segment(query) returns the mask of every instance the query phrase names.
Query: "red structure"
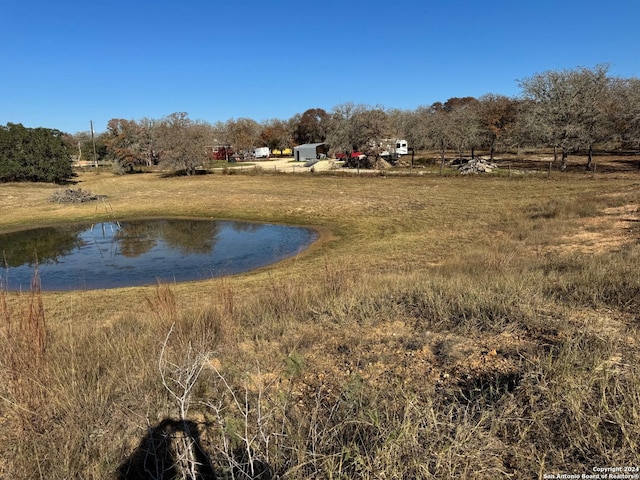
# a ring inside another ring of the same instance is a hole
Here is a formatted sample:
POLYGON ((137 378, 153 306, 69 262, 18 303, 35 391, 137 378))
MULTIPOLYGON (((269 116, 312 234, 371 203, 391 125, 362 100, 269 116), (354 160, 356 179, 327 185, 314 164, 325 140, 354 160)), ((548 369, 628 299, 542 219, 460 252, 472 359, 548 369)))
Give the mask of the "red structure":
POLYGON ((234 156, 234 152, 231 146, 227 145, 218 146, 206 147, 206 153, 208 157, 212 160, 224 160, 228 161, 234 156))

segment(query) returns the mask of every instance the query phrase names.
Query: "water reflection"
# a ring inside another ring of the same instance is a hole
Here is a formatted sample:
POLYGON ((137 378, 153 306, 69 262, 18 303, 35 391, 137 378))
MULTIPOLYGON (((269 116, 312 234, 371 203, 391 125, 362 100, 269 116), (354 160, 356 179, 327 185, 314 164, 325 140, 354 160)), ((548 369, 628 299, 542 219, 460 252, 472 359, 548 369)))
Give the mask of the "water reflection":
MULTIPOLYGON (((162 224, 164 225, 160 234, 164 239, 168 246, 180 251, 183 255, 212 252, 214 246, 220 224, 213 222, 199 222, 195 221, 183 222, 176 220, 168 220, 162 224)), ((234 230, 238 230, 239 223, 234 223, 229 226, 234 230)))
POLYGON ((124 227, 117 230, 114 237, 115 241, 120 243, 120 253, 126 257, 135 258, 149 251, 157 245, 157 226, 149 222, 133 222, 124 223, 124 227))
POLYGON ((2 262, 5 267, 17 267, 21 265, 33 266, 38 262, 42 264, 57 262, 59 258, 82 246, 83 242, 78 234, 87 227, 69 226, 54 228, 43 228, 17 232, 6 235, 0 235, 0 251, 3 255, 2 262))
POLYGON ((0 276, 3 288, 13 290, 28 289, 35 265, 38 264, 43 290, 59 290, 105 288, 150 284, 159 281, 182 281, 202 279, 246 271, 272 263, 297 253, 315 240, 317 236, 313 230, 303 228, 242 222, 174 219, 153 219, 103 223, 87 225, 42 228, 0 235, 0 251, 4 268, 0 276))

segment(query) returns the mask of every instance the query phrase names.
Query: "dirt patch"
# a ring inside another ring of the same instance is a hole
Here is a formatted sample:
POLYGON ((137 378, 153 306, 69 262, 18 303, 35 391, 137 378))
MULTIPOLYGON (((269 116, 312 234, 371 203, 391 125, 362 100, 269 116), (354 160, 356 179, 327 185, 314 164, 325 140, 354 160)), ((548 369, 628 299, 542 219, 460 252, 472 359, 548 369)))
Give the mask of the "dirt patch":
MULTIPOLYGON (((305 162, 296 162, 293 158, 287 157, 289 158, 276 158, 265 160, 252 161, 250 165, 244 165, 240 163, 234 165, 232 170, 260 170, 268 172, 293 173, 301 173, 310 172, 311 167, 305 167, 305 162)), ((221 168, 213 170, 223 170, 221 168)))
POLYGON ((562 246, 553 247, 553 251, 563 253, 576 252, 592 254, 618 250, 624 245, 638 240, 638 227, 640 223, 640 210, 637 205, 623 205, 625 206, 607 208, 598 216, 585 219, 578 231, 570 235, 561 237, 562 246))
POLYGON ((334 333, 323 331, 325 341, 318 345, 309 356, 310 368, 304 378, 305 387, 300 392, 301 398, 314 398, 314 392, 322 391, 339 393, 346 386, 357 379, 377 388, 381 392, 392 386, 428 395, 438 391, 453 398, 474 396, 485 388, 494 388, 498 385, 503 392, 516 387, 522 368, 523 356, 534 356, 539 347, 538 340, 524 333, 507 332, 477 336, 471 338, 446 332, 439 333, 431 332, 417 334, 408 323, 398 320, 365 328, 353 326, 346 335, 344 329, 334 333))
MULTIPOLYGON (((583 173, 587 172, 596 173, 612 173, 635 172, 640 171, 640 155, 632 155, 603 153, 594 155, 591 170, 587 169, 588 159, 586 155, 570 155, 568 159, 565 173, 583 173)), ((531 171, 548 171, 557 172, 560 168, 560 161, 554 161, 553 154, 526 154, 521 156, 505 155, 496 157, 496 162, 500 168, 510 168, 518 170, 531 171)))

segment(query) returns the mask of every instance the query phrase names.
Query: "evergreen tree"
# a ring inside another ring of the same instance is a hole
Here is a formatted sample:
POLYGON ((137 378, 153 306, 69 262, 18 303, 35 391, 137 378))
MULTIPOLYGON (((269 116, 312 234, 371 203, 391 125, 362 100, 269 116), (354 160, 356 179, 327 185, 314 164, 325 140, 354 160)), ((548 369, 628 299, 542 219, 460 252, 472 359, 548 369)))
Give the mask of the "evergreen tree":
POLYGON ((0 182, 18 182, 23 181, 65 183, 74 176, 71 164, 71 158, 64 139, 64 134, 58 130, 43 128, 26 128, 20 124, 9 123, 5 126, 0 126, 0 182))

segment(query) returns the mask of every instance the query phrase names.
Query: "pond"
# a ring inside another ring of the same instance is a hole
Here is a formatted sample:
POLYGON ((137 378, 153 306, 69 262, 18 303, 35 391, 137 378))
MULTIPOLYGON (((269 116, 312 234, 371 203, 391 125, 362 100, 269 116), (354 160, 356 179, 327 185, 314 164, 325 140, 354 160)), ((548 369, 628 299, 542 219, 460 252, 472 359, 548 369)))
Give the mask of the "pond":
POLYGON ((180 282, 206 279, 244 272, 271 264, 297 254, 314 242, 318 236, 314 230, 307 228, 246 222, 182 219, 152 219, 97 223, 90 225, 71 225, 33 229, 0 235, 1 286, 6 290, 29 290, 37 266, 42 290, 64 290, 97 289, 146 285, 162 282, 180 282))

